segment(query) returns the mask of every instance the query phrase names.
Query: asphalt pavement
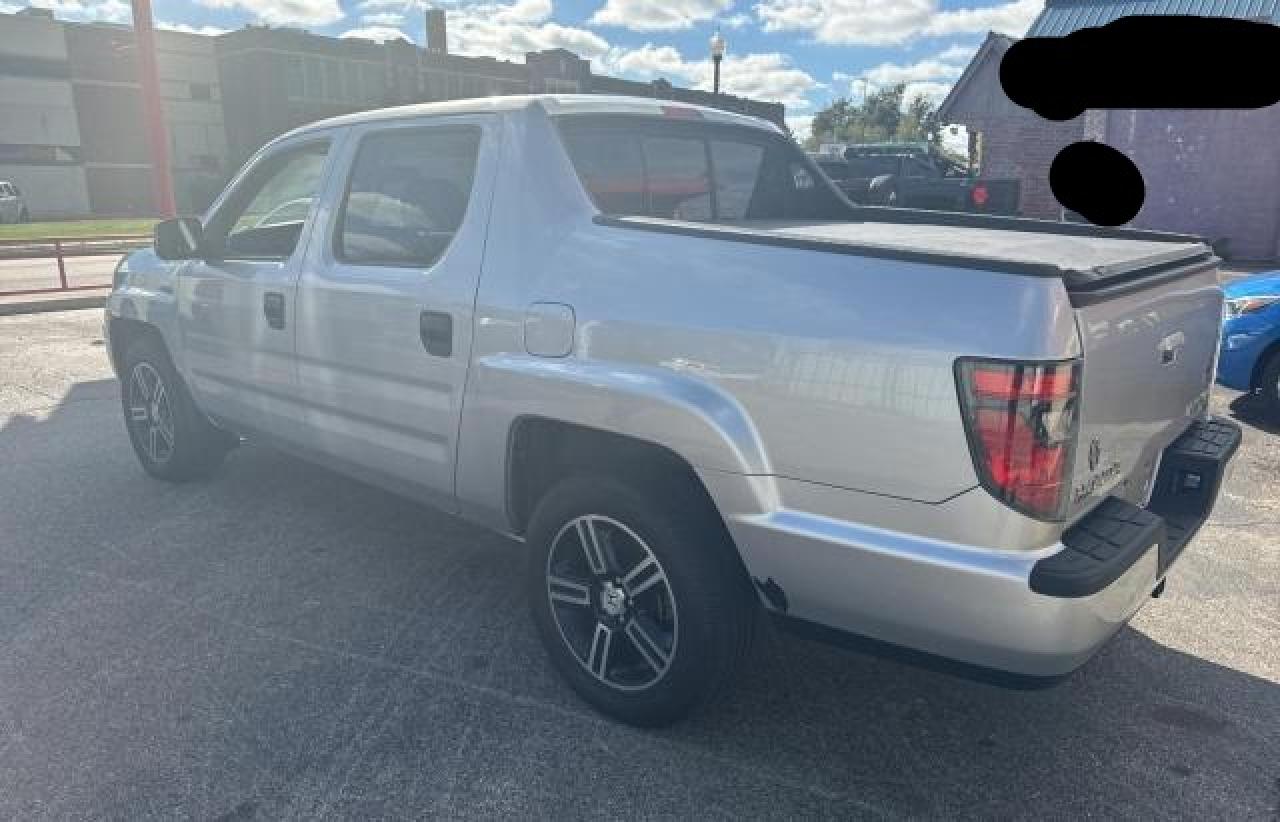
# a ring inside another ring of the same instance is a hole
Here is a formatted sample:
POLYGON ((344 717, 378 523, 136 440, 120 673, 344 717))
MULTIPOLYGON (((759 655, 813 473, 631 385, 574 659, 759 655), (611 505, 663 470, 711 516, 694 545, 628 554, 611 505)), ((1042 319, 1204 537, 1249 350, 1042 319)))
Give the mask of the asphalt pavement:
POLYGON ((1153 601, 1088 667, 1053 691, 1012 692, 785 637, 762 641, 741 687, 727 699, 674 728, 646 733, 610 723, 581 705, 551 672, 527 619, 520 586, 521 547, 405 500, 260 447, 243 446, 210 481, 173 487, 148 479, 134 462, 99 333, 100 311, 0 317, 0 819, 187 818, 222 820, 301 818, 1072 818, 1279 819, 1280 794, 1280 436, 1227 393, 1214 399, 1219 413, 1242 413, 1247 441, 1214 518, 1173 571, 1165 598, 1153 601))
MULTIPOLYGON (((20 258, 16 259, 0 259, 0 294, 11 291, 21 291, 59 287, 59 277, 56 259, 48 258, 20 258)), ((115 267, 120 259, 119 255, 91 256, 71 256, 64 258, 69 286, 110 285, 115 267)))

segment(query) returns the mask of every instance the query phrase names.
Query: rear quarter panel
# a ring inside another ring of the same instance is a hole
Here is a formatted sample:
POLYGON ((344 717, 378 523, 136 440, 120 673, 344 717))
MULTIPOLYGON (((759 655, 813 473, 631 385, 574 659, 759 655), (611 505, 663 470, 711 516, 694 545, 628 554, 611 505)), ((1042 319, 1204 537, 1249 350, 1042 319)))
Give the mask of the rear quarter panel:
MULTIPOLYGON (((522 368, 525 308, 536 301, 569 304, 576 319, 571 353, 542 372, 600 388, 611 382, 637 391, 562 392, 562 414, 576 422, 620 433, 669 431, 684 441, 667 443, 700 469, 782 477, 930 503, 945 501, 977 485, 960 414, 953 369, 957 356, 1060 359, 1080 353, 1072 310, 1059 280, 650 232, 593 224, 594 213, 550 125, 528 116, 508 119, 507 172, 500 179, 477 307, 476 347, 463 421, 458 489, 462 501, 491 500, 501 494, 484 466, 505 461, 506 426, 527 409, 511 375, 522 368), (700 421, 677 427, 661 404, 663 385, 678 386, 673 405, 683 405, 700 421), (691 445, 707 421, 723 442, 691 445)), ((538 405, 541 415, 560 416, 549 400, 538 405)))

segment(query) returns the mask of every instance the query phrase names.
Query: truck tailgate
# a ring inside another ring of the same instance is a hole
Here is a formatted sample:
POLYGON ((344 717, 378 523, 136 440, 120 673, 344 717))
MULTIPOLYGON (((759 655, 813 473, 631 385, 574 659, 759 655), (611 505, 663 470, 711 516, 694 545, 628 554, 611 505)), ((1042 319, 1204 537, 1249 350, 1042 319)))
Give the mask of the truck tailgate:
POLYGON ((1078 437, 1068 511, 1072 520, 1110 494, 1140 505, 1147 500, 1161 451, 1176 439, 1194 419, 1203 417, 1207 410, 1220 333, 1222 300, 1216 264, 1210 260, 1162 272, 1158 269, 1126 281, 1123 276, 1108 280, 1109 297, 1100 292, 1072 292, 1083 355, 1078 437))

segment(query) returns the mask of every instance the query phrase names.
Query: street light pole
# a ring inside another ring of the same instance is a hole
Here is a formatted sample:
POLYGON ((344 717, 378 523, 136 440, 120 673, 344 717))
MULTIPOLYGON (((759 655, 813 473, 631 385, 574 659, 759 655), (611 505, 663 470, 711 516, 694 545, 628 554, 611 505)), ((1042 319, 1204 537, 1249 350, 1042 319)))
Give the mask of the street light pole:
POLYGON ((721 64, 725 54, 726 47, 726 43, 718 28, 710 40, 710 48, 713 65, 713 93, 717 95, 720 93, 721 64))
POLYGON ((154 32, 150 0, 132 0, 132 14, 138 56, 139 74, 147 142, 151 160, 154 197, 154 203, 161 217, 168 218, 176 216, 176 209, 171 172, 168 138, 163 117, 160 94, 154 32))

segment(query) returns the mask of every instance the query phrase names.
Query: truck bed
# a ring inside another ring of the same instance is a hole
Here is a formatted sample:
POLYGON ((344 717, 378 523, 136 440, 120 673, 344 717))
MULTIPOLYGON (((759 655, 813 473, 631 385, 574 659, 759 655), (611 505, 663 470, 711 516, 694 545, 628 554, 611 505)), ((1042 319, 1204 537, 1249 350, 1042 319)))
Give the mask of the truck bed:
POLYGON ((869 219, 842 221, 800 220, 759 220, 709 224, 641 217, 598 217, 597 222, 614 226, 831 252, 1005 272, 1022 275, 1061 277, 1077 306, 1121 293, 1136 284, 1150 285, 1153 277, 1165 279, 1192 273, 1217 262, 1210 248, 1192 236, 1023 219, 895 209, 861 208, 856 211, 869 219))

